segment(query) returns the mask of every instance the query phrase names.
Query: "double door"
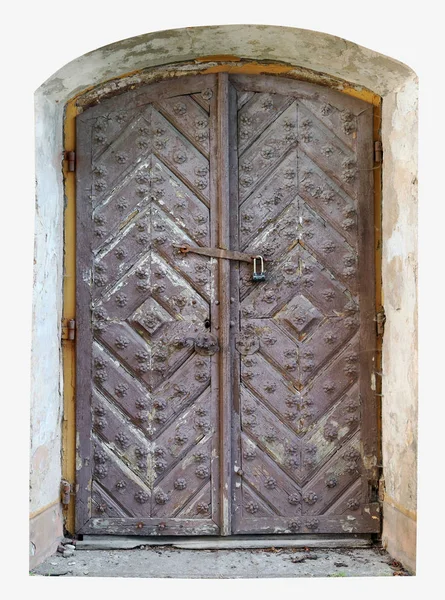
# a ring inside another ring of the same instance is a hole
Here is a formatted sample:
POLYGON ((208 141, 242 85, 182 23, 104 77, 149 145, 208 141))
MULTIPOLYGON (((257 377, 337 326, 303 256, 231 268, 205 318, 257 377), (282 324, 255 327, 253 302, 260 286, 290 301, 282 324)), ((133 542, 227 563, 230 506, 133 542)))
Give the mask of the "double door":
POLYGON ((363 533, 380 531, 379 507, 373 496, 378 438, 373 374, 375 346, 375 324, 372 107, 362 101, 314 84, 269 76, 231 76, 222 74, 185 77, 132 89, 84 110, 77 118, 77 342, 76 373, 77 448, 76 527, 78 534, 219 535, 250 533, 363 533))

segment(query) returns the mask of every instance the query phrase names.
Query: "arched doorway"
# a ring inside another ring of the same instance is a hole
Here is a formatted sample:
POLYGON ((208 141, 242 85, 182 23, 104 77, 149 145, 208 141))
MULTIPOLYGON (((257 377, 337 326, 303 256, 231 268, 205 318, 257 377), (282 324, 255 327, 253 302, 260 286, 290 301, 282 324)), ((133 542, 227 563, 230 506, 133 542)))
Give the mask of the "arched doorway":
MULTIPOLYGON (((377 395, 383 393, 381 426, 383 474, 380 483, 380 500, 384 511, 382 540, 392 554, 414 569, 416 539, 416 437, 417 393, 416 314, 417 98, 417 77, 410 68, 395 60, 342 39, 313 31, 273 26, 238 25, 191 28, 151 33, 90 52, 62 68, 36 91, 36 181, 36 226, 32 380, 32 421, 41 424, 31 435, 31 490, 30 519, 33 562, 56 546, 63 520, 69 532, 75 531, 73 505, 76 475, 76 443, 74 421, 74 343, 65 337, 64 324, 76 316, 74 300, 74 175, 62 160, 63 152, 75 149, 74 116, 110 94, 141 84, 186 74, 238 73, 263 74, 270 73, 321 84, 372 103, 376 106, 375 134, 382 137, 384 160, 382 195, 376 197, 375 210, 382 211, 381 243, 376 250, 382 257, 382 273, 377 270, 376 281, 381 282, 387 317, 382 357, 384 375, 381 393, 379 387, 382 370, 377 367, 371 375, 371 384, 377 395), (71 504, 60 503, 60 477, 72 483, 71 504)), ((380 216, 376 213, 376 224, 380 230, 380 216)))

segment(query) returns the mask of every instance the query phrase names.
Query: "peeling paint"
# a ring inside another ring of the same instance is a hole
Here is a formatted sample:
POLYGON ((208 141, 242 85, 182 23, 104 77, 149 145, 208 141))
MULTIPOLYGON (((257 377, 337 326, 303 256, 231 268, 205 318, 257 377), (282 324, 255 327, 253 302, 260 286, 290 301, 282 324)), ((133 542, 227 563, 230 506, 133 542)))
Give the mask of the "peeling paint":
POLYGON ((363 457, 363 463, 366 470, 370 470, 377 465, 377 457, 374 455, 366 455, 366 453, 363 457))

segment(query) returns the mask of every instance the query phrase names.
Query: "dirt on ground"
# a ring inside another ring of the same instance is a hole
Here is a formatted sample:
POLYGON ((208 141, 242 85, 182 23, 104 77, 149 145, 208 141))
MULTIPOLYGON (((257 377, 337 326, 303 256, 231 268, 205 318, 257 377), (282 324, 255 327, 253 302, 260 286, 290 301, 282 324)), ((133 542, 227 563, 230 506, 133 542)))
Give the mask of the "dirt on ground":
POLYGON ((380 548, 336 549, 286 548, 211 550, 179 549, 168 546, 143 546, 137 549, 115 550, 97 550, 75 549, 75 545, 67 544, 60 547, 58 553, 50 557, 30 573, 33 575, 46 576, 93 577, 182 578, 249 578, 330 577, 393 576, 408 575, 401 565, 380 548))

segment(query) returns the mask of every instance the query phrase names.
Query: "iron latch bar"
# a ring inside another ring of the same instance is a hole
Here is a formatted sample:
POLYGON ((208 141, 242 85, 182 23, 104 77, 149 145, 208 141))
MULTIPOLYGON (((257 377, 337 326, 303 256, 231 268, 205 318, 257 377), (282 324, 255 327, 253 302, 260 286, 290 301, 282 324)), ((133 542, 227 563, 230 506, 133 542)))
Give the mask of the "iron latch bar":
POLYGON ((246 253, 217 248, 201 247, 192 247, 187 244, 173 244, 174 247, 178 248, 181 252, 185 254, 189 253, 193 253, 216 258, 221 258, 231 260, 241 261, 245 262, 252 263, 255 256, 250 255, 246 253))

